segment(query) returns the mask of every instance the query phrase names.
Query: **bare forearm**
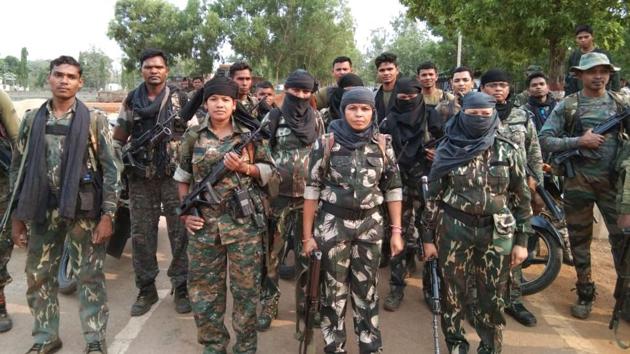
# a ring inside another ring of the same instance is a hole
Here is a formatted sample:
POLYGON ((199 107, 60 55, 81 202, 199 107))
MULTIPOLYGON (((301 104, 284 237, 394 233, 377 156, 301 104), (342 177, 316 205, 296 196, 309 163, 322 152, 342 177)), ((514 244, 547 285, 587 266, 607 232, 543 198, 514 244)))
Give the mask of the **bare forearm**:
POLYGON ((392 202, 387 202, 387 206, 389 214, 391 225, 401 227, 402 202, 400 201, 390 201, 392 202))
POLYGON ((184 200, 184 199, 188 193, 189 189, 189 183, 178 182, 177 184, 178 188, 178 195, 180 202, 184 200))
POLYGON ((303 215, 303 231, 302 240, 306 240, 312 236, 313 227, 315 212, 318 204, 318 200, 310 200, 306 199, 304 200, 303 215))

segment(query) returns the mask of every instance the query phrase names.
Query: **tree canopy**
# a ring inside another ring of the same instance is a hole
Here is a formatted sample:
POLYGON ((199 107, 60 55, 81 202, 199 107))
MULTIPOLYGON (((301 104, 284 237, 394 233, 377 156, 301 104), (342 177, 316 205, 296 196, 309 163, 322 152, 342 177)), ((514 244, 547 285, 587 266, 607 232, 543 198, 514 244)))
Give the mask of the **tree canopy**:
POLYGON ((112 59, 105 54, 101 49, 92 48, 88 51, 80 51, 78 60, 83 70, 84 87, 94 89, 104 89, 112 76, 112 59))

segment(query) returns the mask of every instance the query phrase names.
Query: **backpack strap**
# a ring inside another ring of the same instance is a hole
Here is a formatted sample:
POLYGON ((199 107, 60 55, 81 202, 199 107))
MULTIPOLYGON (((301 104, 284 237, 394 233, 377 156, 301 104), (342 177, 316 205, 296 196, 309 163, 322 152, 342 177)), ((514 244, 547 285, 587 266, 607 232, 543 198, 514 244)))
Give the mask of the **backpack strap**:
POLYGON ((331 153, 335 142, 334 139, 334 133, 329 133, 323 134, 321 139, 323 144, 324 151, 323 152, 323 157, 319 169, 320 178, 323 178, 326 174, 328 172, 330 160, 331 153))
POLYGON ((387 157, 386 150, 388 135, 380 133, 378 133, 376 138, 378 147, 381 152, 384 161, 384 165, 388 163, 388 159, 387 157))

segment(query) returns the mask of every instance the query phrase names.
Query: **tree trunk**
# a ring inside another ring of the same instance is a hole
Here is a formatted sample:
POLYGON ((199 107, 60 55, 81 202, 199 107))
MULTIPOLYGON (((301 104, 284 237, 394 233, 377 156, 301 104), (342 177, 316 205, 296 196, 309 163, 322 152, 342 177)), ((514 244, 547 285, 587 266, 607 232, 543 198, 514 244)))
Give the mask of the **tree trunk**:
POLYGON ((562 91, 564 87, 564 65, 566 54, 566 48, 562 44, 560 38, 549 38, 549 86, 551 91, 562 91))

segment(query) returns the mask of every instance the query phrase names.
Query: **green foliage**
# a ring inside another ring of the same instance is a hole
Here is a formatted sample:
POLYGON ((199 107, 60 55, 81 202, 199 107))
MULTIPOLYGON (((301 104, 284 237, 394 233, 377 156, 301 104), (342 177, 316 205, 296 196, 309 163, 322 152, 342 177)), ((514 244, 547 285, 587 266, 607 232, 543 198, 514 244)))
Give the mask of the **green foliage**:
POLYGON ((194 59, 196 72, 209 73, 212 69, 213 59, 216 54, 217 47, 222 39, 221 22, 216 13, 210 11, 205 1, 195 0, 189 0, 185 9, 180 10, 174 5, 164 0, 118 0, 115 7, 115 18, 109 22, 108 36, 118 42, 125 55, 123 64, 126 71, 132 71, 139 68, 139 57, 142 51, 147 48, 159 48, 165 51, 169 59, 169 64, 174 64, 180 58, 189 58, 194 59))
MULTIPOLYGON (((597 43, 603 47, 614 50, 623 46, 622 32, 628 19, 628 6, 626 1, 614 0, 603 0, 590 2, 568 1, 564 0, 549 2, 543 2, 535 0, 482 0, 454 1, 430 0, 401 0, 401 3, 409 8, 408 15, 425 21, 448 39, 455 39, 458 31, 462 33, 465 40, 475 42, 473 59, 483 65, 482 69, 511 63, 512 68, 519 67, 521 74, 527 65, 542 58, 547 58, 546 63, 540 63, 548 70, 552 82, 560 82, 563 75, 562 67, 567 53, 567 47, 573 43, 574 37, 573 28, 579 23, 589 23, 595 30, 597 43)), ((464 56, 466 63, 471 58, 464 56)))
POLYGON ((88 51, 80 51, 78 60, 82 67, 83 73, 84 87, 90 89, 104 89, 112 76, 112 59, 107 56, 101 49, 92 48, 88 51))
POLYGON ((28 66, 29 74, 28 87, 35 90, 43 87, 46 85, 49 72, 49 60, 37 60, 35 61, 29 61, 28 66))
POLYGON ((13 56, 10 56, 10 55, 5 57, 3 61, 4 63, 3 68, 3 72, 8 72, 16 74, 18 72, 19 66, 19 59, 13 56))
POLYGON ((337 56, 344 55, 351 57, 354 61, 358 61, 360 55, 354 44, 354 26, 352 17, 345 2, 336 0, 311 0, 307 1, 291 0, 225 0, 215 3, 214 7, 218 15, 226 23, 227 37, 232 47, 238 56, 249 62, 257 73, 278 82, 289 73, 298 68, 305 68, 316 77, 324 80, 331 77, 332 60, 337 56))

